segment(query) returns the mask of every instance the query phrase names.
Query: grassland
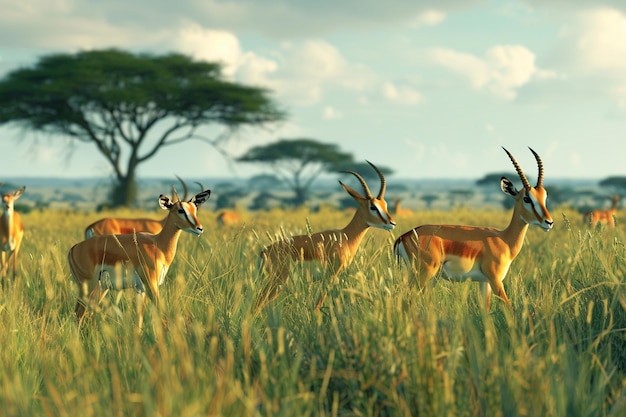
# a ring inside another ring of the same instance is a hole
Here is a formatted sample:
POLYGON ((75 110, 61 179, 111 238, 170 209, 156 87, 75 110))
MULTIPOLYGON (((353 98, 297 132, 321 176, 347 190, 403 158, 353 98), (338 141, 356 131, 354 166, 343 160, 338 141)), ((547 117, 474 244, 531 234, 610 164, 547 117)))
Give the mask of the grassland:
POLYGON ((621 223, 616 230, 590 231, 582 228, 579 214, 565 210, 551 210, 557 225, 549 234, 530 228, 525 246, 504 281, 513 309, 494 299, 492 313, 486 314, 477 284, 453 284, 440 280, 424 295, 407 286, 407 271, 392 259, 391 247, 394 237, 418 224, 436 222, 506 226, 511 212, 462 209, 422 213, 400 219, 393 233, 371 229, 356 259, 330 293, 321 312, 311 310, 324 285, 324 271, 298 266, 280 297, 257 316, 251 312, 256 292, 263 280, 256 271, 256 254, 278 233, 303 233, 346 224, 350 215, 340 211, 246 213, 246 222, 239 227, 218 228, 212 212, 200 210, 206 233, 199 238, 181 235, 178 255, 161 290, 166 328, 154 308, 148 308, 146 329, 138 334, 132 292, 123 299, 117 315, 107 299, 79 330, 73 315, 77 292, 66 262, 67 250, 82 237, 83 227, 99 216, 93 213, 34 211, 22 217, 27 230, 22 250, 20 277, 0 292, 0 409, 8 416, 338 416, 626 416, 626 353, 625 228, 621 223))

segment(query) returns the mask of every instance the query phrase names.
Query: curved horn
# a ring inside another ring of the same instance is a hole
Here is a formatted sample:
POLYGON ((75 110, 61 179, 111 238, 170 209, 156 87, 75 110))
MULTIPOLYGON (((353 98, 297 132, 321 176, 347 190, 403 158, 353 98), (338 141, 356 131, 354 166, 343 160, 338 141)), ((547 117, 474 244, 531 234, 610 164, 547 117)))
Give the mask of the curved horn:
POLYGON ((538 188, 542 186, 544 173, 543 164, 540 157, 539 156, 533 149, 529 147, 530 150, 533 154, 537 162, 538 166, 538 176, 536 188, 538 188))
POLYGON ((175 202, 179 202, 181 201, 179 196, 178 195, 174 186, 172 186, 172 200, 175 202))
POLYGON ((384 196, 386 189, 386 180, 383 174, 374 164, 369 161, 365 160, 369 165, 373 167, 373 168, 377 173, 380 179, 381 187, 377 197, 378 199, 382 199, 384 196))
POLYGON ((506 152, 514 166, 520 178, 525 189, 527 189, 527 190, 531 188, 530 184, 523 171, 515 159, 512 155, 506 148, 502 147, 505 152, 506 152))
POLYGON ((343 173, 348 173, 354 175, 358 180, 361 184, 363 188, 365 193, 365 197, 368 199, 372 199, 373 198, 371 192, 364 179, 357 172, 351 171, 339 171, 343 173))
POLYGON ((178 200, 181 201, 185 201, 187 198, 188 193, 188 189, 186 184, 177 174, 176 177, 182 185, 184 193, 183 198, 182 200, 178 200))

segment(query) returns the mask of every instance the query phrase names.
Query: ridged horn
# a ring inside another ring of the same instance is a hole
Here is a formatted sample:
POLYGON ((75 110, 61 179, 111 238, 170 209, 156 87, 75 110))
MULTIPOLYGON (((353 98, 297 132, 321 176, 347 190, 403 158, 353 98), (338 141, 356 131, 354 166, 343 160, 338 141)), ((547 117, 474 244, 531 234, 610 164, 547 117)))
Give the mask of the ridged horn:
POLYGON ((381 200, 384 196, 386 189, 386 180, 383 174, 374 164, 369 161, 365 160, 377 173, 380 179, 381 186, 377 198, 381 200))
POLYGON ((181 201, 174 186, 172 186, 172 199, 174 203, 180 202, 181 201))
POLYGON ((533 154, 537 162, 538 166, 538 176, 536 188, 538 188, 542 186, 543 182, 544 171, 543 164, 540 157, 539 156, 533 149, 529 147, 530 150, 533 154))
POLYGON ((178 200, 181 201, 185 201, 187 200, 188 192, 188 188, 185 182, 177 175, 176 176, 176 177, 182 185, 184 193, 183 198, 182 200, 178 200))
POLYGON ((373 199, 373 197, 370 190, 365 181, 361 176, 361 175, 356 172, 352 171, 340 171, 343 173, 348 173, 354 175, 358 180, 361 184, 363 188, 365 193, 365 197, 368 199, 373 199))
POLYGON ((520 166, 513 156, 506 148, 502 147, 505 152, 506 152, 514 166, 520 178, 525 189, 529 190, 531 187, 529 182, 520 166))

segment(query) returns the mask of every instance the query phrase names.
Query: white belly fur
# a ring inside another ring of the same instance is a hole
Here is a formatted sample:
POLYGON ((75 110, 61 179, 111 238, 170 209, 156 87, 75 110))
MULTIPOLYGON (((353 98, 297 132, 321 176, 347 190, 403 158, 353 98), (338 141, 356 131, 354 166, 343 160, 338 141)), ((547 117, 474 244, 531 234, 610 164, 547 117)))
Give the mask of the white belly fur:
POLYGON ((442 269, 443 271, 442 278, 452 281, 463 281, 470 280, 480 282, 487 282, 487 278, 483 273, 478 262, 472 259, 464 258, 452 255, 447 255, 443 263, 442 269))
MULTIPOLYGON (((139 276, 134 268, 119 264, 115 266, 104 265, 99 269, 98 274, 102 287, 108 289, 113 290, 134 289, 137 293, 141 294, 145 293, 145 288, 139 276), (132 274, 129 278, 129 270, 132 270, 132 274)), ((168 268, 166 265, 161 265, 159 277, 158 284, 160 287, 164 281, 168 268)))

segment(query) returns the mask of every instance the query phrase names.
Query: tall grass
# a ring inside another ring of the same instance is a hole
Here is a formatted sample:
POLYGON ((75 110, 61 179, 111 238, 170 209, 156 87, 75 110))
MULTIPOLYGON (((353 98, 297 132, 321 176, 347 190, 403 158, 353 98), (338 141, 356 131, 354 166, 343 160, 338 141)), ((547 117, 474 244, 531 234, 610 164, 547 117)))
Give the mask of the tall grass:
POLYGON ((255 316, 251 309, 264 278, 257 273, 257 255, 262 246, 281 233, 297 234, 345 225, 350 218, 348 213, 326 210, 319 213, 275 211, 248 215, 246 224, 229 228, 218 227, 211 212, 200 212, 206 232, 199 238, 182 234, 178 253, 161 291, 166 328, 152 305, 148 307, 145 330, 139 334, 132 291, 125 294, 117 314, 108 297, 78 330, 73 314, 77 289, 70 276, 65 254, 82 236, 84 227, 96 218, 95 214, 51 211, 30 213, 22 216, 27 230, 23 245, 20 277, 0 293, 0 408, 8 415, 80 416, 111 415, 201 416, 208 415, 235 416, 379 415, 398 416, 626 416, 626 316, 624 228, 597 231, 583 228, 578 213, 553 211, 557 224, 549 234, 530 228, 523 250, 504 281, 513 309, 494 299, 489 314, 476 284, 439 281, 422 294, 409 286, 407 271, 391 257, 393 237, 420 223, 438 222, 506 226, 511 212, 458 209, 451 212, 425 212, 401 219, 394 233, 371 229, 353 263, 331 289, 320 313, 312 309, 329 276, 314 265, 297 265, 279 298, 255 316))

